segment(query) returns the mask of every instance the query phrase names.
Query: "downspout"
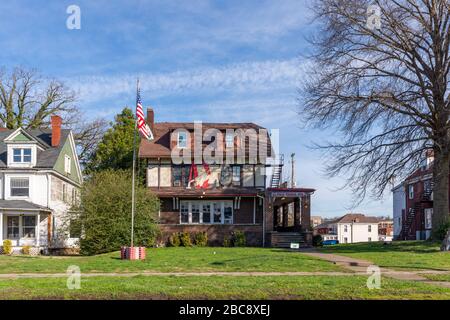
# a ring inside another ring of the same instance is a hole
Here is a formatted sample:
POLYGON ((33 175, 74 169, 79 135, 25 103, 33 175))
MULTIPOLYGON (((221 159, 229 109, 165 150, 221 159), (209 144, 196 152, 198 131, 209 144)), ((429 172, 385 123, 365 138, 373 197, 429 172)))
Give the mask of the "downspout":
POLYGON ((266 214, 265 197, 257 194, 257 197, 261 199, 262 199, 263 203, 263 210, 262 231, 262 235, 263 247, 265 247, 265 224, 266 214))

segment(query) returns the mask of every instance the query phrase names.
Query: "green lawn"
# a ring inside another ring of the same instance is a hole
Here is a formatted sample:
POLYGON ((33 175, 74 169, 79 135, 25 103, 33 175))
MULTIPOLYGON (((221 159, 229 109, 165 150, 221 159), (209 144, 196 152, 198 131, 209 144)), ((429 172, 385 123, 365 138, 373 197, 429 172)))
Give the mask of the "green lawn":
POLYGON ((426 241, 395 241, 388 245, 378 242, 350 244, 343 244, 322 248, 321 251, 325 253, 330 253, 368 260, 381 267, 386 267, 396 269, 423 269, 446 270, 450 270, 450 252, 442 252, 439 250, 440 244, 426 241))
POLYGON ((419 283, 415 283, 382 278, 381 289, 369 290, 366 286, 367 277, 359 276, 339 276, 331 277, 321 276, 289 277, 285 276, 275 277, 243 277, 221 276, 201 277, 147 276, 137 276, 132 278, 116 277, 98 277, 82 279, 80 290, 70 290, 66 288, 66 278, 19 279, 15 280, 0 280, 0 299, 450 299, 450 289, 419 283))
POLYGON ((129 272, 146 271, 171 272, 241 271, 303 271, 307 272, 320 271, 346 271, 328 262, 303 255, 297 252, 284 250, 257 248, 207 248, 157 248, 148 249, 146 261, 121 261, 119 252, 94 256, 66 257, 50 257, 42 256, 38 257, 8 256, 0 255, 0 273, 64 273, 70 265, 80 266, 81 272, 129 272))

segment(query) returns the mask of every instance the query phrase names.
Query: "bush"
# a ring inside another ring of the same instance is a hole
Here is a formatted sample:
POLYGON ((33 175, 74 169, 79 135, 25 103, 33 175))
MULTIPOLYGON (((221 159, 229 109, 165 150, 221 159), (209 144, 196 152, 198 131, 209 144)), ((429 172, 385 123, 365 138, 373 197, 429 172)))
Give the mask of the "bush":
POLYGON ((323 245, 323 239, 321 235, 317 235, 313 236, 312 242, 313 246, 318 247, 323 245))
POLYGON ((241 231, 236 231, 234 234, 233 241, 233 245, 236 247, 244 247, 246 244, 246 240, 245 233, 241 231))
POLYGON ((169 245, 172 247, 179 247, 180 245, 180 235, 177 233, 173 233, 169 238, 169 245))
POLYGON ((226 247, 231 247, 231 241, 229 237, 225 236, 223 242, 223 246, 226 247))
POLYGON ((30 255, 31 250, 31 246, 27 245, 26 245, 22 247, 22 254, 26 255, 30 255))
POLYGON ((10 240, 4 240, 3 243, 3 253, 7 255, 13 254, 12 253, 13 250, 12 245, 12 241, 10 240))
POLYGON ((450 231, 450 222, 449 222, 442 224, 438 229, 435 234, 437 240, 441 241, 444 240, 445 237, 448 231, 449 229, 450 231))
MULTIPOLYGON (((80 195, 80 207, 71 208, 74 213, 68 219, 77 222, 82 228, 82 236, 80 240, 80 254, 91 255, 120 250, 121 247, 130 245, 131 235, 131 193, 132 179, 130 171, 122 170, 107 170, 94 173, 83 184, 80 195)), ((159 208, 159 200, 142 184, 136 180, 134 228, 134 246, 153 247, 159 233, 156 223, 157 215, 159 208)))
POLYGON ((187 232, 182 232, 180 235, 180 241, 182 246, 187 247, 191 247, 192 245, 191 237, 189 233, 187 232))
POLYGON ((199 247, 206 247, 208 243, 208 237, 206 232, 198 232, 200 233, 196 233, 195 236, 194 241, 195 239, 195 245, 199 247))

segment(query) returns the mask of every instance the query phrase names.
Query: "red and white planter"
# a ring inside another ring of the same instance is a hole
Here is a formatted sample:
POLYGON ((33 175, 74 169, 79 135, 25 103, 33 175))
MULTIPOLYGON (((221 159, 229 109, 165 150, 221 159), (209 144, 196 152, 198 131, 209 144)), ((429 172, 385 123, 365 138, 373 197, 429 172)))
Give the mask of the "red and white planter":
POLYGON ((145 260, 146 258, 146 252, 145 247, 121 247, 121 259, 124 260, 145 260))

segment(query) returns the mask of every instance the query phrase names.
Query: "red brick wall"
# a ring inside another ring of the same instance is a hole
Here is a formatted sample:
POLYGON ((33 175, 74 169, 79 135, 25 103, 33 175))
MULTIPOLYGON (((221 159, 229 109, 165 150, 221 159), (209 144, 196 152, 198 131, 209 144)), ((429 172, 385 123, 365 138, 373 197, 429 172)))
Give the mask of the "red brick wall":
MULTIPOLYGON (((177 232, 189 232, 193 233, 207 231, 210 245, 222 245, 225 236, 230 236, 232 231, 242 231, 246 234, 247 244, 251 246, 262 246, 262 213, 263 205, 259 205, 259 199, 257 198, 255 203, 256 205, 255 216, 256 224, 253 224, 253 212, 254 198, 246 197, 241 198, 240 209, 233 209, 235 224, 231 225, 205 224, 195 224, 191 225, 183 224, 179 224, 180 214, 178 209, 173 209, 173 198, 161 198, 160 221, 160 229, 162 233, 162 239, 165 243, 171 234, 177 232)), ((210 200, 232 200, 235 198, 221 198, 219 199, 207 199, 210 200)), ((200 199, 191 199, 195 201, 200 199)))

